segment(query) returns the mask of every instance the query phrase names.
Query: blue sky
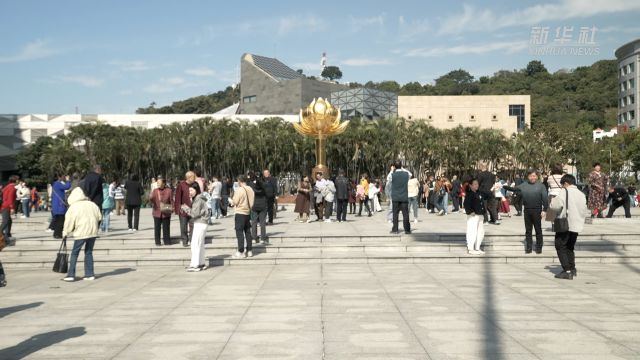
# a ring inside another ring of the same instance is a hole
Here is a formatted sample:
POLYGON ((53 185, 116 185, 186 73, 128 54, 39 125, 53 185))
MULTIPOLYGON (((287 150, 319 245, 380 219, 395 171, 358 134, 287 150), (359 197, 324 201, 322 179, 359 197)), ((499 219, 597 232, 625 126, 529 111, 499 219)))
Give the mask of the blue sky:
POLYGON ((154 101, 161 106, 193 96, 214 92, 239 81, 239 59, 244 52, 276 57, 295 69, 301 68, 309 75, 318 75, 321 53, 327 51, 329 64, 339 66, 343 72, 343 81, 395 80, 401 83, 412 81, 427 83, 451 70, 462 68, 476 76, 489 75, 499 70, 523 68, 531 59, 540 59, 551 71, 591 64, 599 59, 612 59, 618 46, 640 37, 640 0, 622 0, 463 1, 344 1, 325 0, 321 2, 281 1, 152 1, 9 0, 0 2, 0 12, 4 15, 0 30, 0 113, 73 113, 78 105, 80 113, 129 113, 154 101), (574 27, 570 38, 576 43, 581 27, 593 29, 593 43, 587 44, 589 55, 531 55, 533 29, 548 28, 548 40, 540 46, 553 46, 558 34, 567 35, 566 27, 574 27))

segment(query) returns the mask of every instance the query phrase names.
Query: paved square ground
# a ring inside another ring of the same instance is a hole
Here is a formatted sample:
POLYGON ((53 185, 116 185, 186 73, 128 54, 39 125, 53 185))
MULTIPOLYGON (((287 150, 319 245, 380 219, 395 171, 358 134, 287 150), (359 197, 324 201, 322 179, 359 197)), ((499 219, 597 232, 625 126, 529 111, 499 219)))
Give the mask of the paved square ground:
POLYGON ((640 359, 640 268, 635 264, 621 265, 588 264, 579 267, 579 277, 573 281, 554 280, 552 272, 558 269, 539 265, 484 264, 385 265, 341 264, 224 266, 212 268, 200 273, 188 273, 177 267, 97 269, 98 279, 92 282, 63 283, 58 274, 40 270, 13 270, 8 273, 9 286, 0 290, 0 322, 4 331, 0 341, 0 359, 439 359, 640 359))

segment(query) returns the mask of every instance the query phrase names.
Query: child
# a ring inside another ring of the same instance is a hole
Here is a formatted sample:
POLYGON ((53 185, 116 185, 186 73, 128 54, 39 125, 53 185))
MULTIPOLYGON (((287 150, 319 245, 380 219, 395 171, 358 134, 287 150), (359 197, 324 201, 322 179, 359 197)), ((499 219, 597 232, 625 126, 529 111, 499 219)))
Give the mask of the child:
POLYGON ((474 178, 469 183, 464 202, 464 208, 467 215, 467 230, 466 235, 468 254, 473 255, 480 255, 484 254, 480 247, 484 237, 484 230, 483 217, 485 212, 485 208, 483 196, 478 190, 479 188, 479 184, 478 180, 474 178))
POLYGON ((95 280, 92 253, 98 233, 99 222, 102 220, 102 215, 100 210, 97 205, 88 199, 81 188, 77 187, 70 194, 68 200, 69 207, 64 218, 64 225, 62 233, 63 238, 72 235, 74 239, 74 243, 67 275, 63 280, 69 282, 75 281, 75 275, 77 259, 84 244, 85 247, 85 256, 84 261, 85 275, 84 280, 95 280))
POLYGON ((210 217, 209 210, 207 206, 207 198, 203 195, 199 193, 199 187, 195 186, 191 186, 189 189, 189 195, 192 199, 192 203, 191 208, 184 203, 181 208, 186 214, 190 216, 190 221, 193 225, 191 244, 191 251, 192 255, 190 265, 187 269, 188 272, 198 272, 206 269, 207 267, 205 263, 205 237, 210 217))

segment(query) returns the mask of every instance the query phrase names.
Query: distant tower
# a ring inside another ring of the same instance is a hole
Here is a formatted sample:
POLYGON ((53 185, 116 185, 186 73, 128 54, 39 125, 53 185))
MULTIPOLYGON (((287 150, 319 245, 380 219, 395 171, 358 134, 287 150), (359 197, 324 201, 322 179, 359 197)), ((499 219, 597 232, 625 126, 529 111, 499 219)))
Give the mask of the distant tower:
POLYGON ((324 52, 322 53, 321 62, 321 72, 326 68, 327 64, 327 59, 326 52, 324 52))

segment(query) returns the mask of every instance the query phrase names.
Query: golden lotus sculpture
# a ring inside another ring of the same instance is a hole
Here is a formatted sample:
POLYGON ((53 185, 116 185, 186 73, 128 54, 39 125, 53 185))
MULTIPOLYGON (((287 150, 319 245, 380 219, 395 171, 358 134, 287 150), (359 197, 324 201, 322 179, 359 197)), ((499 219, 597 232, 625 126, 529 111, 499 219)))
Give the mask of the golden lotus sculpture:
POLYGON ((325 140, 329 137, 341 134, 345 131, 350 121, 340 122, 341 115, 340 110, 321 97, 313 100, 305 109, 300 109, 300 122, 292 124, 296 131, 302 135, 316 138, 316 166, 313 170, 314 175, 320 172, 327 178, 330 174, 326 163, 325 140))

